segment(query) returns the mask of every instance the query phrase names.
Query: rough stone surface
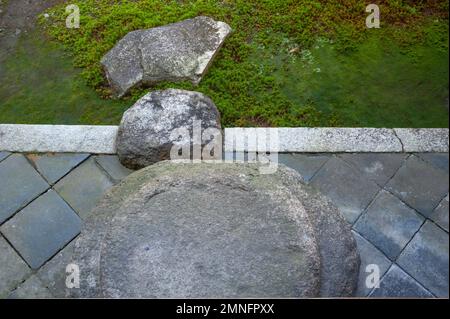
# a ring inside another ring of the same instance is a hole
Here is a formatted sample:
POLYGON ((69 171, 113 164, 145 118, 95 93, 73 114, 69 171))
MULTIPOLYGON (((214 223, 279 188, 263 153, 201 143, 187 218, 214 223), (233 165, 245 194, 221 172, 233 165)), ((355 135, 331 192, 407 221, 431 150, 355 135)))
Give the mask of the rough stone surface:
POLYGON ((0 227, 2 233, 33 269, 37 269, 61 249, 81 231, 81 220, 71 208, 52 190, 40 197, 25 208, 0 227))
POLYGON ((319 155, 309 154, 279 154, 279 163, 281 163, 296 170, 302 177, 305 182, 309 182, 312 178, 317 172, 329 159, 331 155, 317 154, 319 155))
POLYGON ((130 176, 107 194, 86 223, 86 229, 77 241, 73 260, 83 268, 82 285, 78 297, 240 297, 296 297, 319 296, 322 291, 337 292, 347 295, 352 294, 358 271, 358 260, 349 227, 332 207, 318 195, 310 196, 313 205, 305 209, 301 200, 307 194, 300 182, 300 176, 292 170, 281 168, 276 175, 261 175, 255 165, 233 164, 178 164, 164 162, 153 165, 130 176), (336 268, 341 274, 350 275, 349 281, 322 273, 331 268, 331 260, 337 260, 339 256, 354 268, 343 270, 336 268), (325 226, 327 234, 317 233, 316 227, 325 226), (310 223, 312 212, 318 220, 314 225, 310 223), (339 241, 334 249, 325 246, 339 241), (342 287, 333 287, 333 283, 342 287))
POLYGON ((370 295, 372 297, 387 297, 392 298, 396 297, 403 298, 431 298, 434 296, 429 292, 421 285, 396 265, 392 265, 392 266, 383 278, 380 283, 380 288, 375 288, 370 295))
POLYGON ((123 166, 120 162, 118 156, 114 155, 101 155, 95 157, 96 162, 101 166, 116 183, 120 181, 132 173, 133 171, 123 166))
POLYGON ((225 23, 215 21, 211 18, 203 16, 164 26, 149 29, 130 32, 122 39, 103 58, 101 62, 104 68, 109 82, 113 90, 121 97, 132 88, 138 85, 153 85, 162 81, 176 82, 181 81, 190 81, 195 84, 199 83, 206 72, 214 57, 231 31, 230 27, 225 23))
POLYGON ((419 230, 425 219, 394 196, 385 191, 381 191, 379 195, 355 224, 355 230, 361 234, 387 255, 391 260, 395 260, 396 258, 418 230, 419 230))
POLYGON ((90 154, 45 154, 41 155, 28 155, 28 159, 32 160, 40 174, 45 177, 47 181, 51 184, 55 183, 61 178, 69 172, 75 167, 87 158, 90 154))
POLYGON ((449 195, 447 195, 442 201, 432 214, 430 218, 440 226, 448 232, 449 230, 449 195))
POLYGON ((427 221, 402 253, 398 259, 398 264, 435 295, 439 297, 449 297, 449 239, 448 234, 431 222, 427 221))
POLYGON ((181 146, 204 145, 210 143, 211 137, 202 141, 193 140, 193 127, 194 121, 201 121, 202 132, 208 128, 221 129, 220 122, 220 114, 212 100, 200 93, 173 89, 151 92, 142 98, 131 108, 125 112, 120 125, 117 142, 117 149, 120 160, 123 165, 131 169, 139 169, 157 162, 170 159, 170 153, 173 145, 181 146), (181 137, 176 133, 177 129, 187 130, 185 136, 181 137))
POLYGON ((0 224, 2 223, 10 217, 18 210, 23 207, 40 194, 50 187, 46 182, 33 168, 23 155, 19 154, 13 154, 0 163, 0 224))
POLYGON ((16 290, 12 291, 8 297, 10 299, 38 299, 51 298, 53 297, 50 292, 43 284, 39 279, 39 278, 33 275, 17 288, 16 290))
POLYGON ((395 129, 396 134, 402 142, 404 152, 436 152, 449 153, 449 129, 413 129, 407 128, 405 129, 395 129))
POLYGON ((31 270, 27 265, 7 242, 0 234, 0 299, 8 296, 9 291, 13 289, 25 279, 29 274, 31 270))
POLYGON ((386 187, 389 191, 393 193, 409 205, 428 218, 433 211, 448 192, 449 190, 449 174, 443 170, 437 169, 415 156, 410 156, 406 162, 389 182, 386 187))

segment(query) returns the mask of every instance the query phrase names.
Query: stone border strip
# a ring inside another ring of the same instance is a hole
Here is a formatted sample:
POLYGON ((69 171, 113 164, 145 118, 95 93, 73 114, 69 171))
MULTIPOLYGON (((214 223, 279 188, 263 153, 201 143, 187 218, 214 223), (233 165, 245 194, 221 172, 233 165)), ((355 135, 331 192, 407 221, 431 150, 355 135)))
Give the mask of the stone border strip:
MULTIPOLYGON (((258 151, 256 141, 266 141, 267 151, 314 153, 357 152, 372 152, 376 153, 393 152, 449 152, 449 129, 388 129, 366 128, 226 128, 225 133, 225 152, 238 151, 258 151), (275 138, 279 143, 274 143, 275 138), (242 141, 236 145, 236 141, 242 141)), ((28 125, 0 124, 0 150, 14 152, 29 152, 44 153, 48 152, 73 153, 116 154, 116 147, 115 143, 118 130, 118 126, 85 126, 63 125, 28 125)))

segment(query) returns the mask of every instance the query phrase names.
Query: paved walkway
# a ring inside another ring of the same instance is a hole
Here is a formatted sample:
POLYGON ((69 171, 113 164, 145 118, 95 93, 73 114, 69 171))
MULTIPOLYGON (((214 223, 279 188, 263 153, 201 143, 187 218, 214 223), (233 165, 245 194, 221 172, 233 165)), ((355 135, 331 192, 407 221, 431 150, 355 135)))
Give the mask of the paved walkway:
MULTIPOLYGON (((449 275, 449 250, 448 223, 449 181, 448 154, 373 154, 284 154, 279 156, 281 162, 299 171, 307 182, 329 196, 352 225, 362 261, 358 296, 448 297, 449 275), (377 264, 381 277, 380 288, 366 289, 366 265, 377 264)), ((120 165, 116 156, 97 156, 86 154, 51 154, 29 155, 0 152, 0 297, 20 298, 41 297, 64 297, 67 293, 65 286, 65 269, 70 260, 74 240, 82 229, 82 223, 104 192, 132 172, 120 165)))

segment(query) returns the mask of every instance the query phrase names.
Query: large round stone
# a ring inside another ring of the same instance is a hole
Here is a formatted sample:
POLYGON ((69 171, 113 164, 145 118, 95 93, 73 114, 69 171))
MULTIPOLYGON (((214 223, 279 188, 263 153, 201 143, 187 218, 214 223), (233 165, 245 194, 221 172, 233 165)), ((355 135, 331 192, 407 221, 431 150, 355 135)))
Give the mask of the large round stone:
POLYGON ((348 296, 353 293, 358 273, 358 259, 354 242, 349 229, 338 213, 321 195, 312 193, 295 172, 281 166, 276 174, 260 175, 257 165, 243 164, 180 164, 162 162, 135 173, 110 191, 94 211, 76 245, 73 261, 81 268, 81 285, 76 294, 80 297, 148 297, 153 298, 182 297, 293 297, 348 296))

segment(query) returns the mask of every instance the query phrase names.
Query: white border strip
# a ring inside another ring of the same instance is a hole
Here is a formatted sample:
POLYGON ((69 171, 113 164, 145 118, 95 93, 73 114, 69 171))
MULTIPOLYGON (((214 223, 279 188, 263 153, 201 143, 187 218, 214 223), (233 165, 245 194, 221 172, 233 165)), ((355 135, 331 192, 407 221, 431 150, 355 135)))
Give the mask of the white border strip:
MULTIPOLYGON (((390 152, 449 152, 449 129, 388 129, 366 128, 226 128, 225 133, 225 152, 238 151, 246 151, 250 152, 261 151, 261 141, 265 141, 266 151, 278 152, 325 153, 352 152, 373 152, 377 153, 390 152)), ((109 154, 116 154, 116 139, 118 130, 118 126, 80 126, 58 125, 26 125, 0 124, 0 151, 47 153, 45 152, 109 154)))

